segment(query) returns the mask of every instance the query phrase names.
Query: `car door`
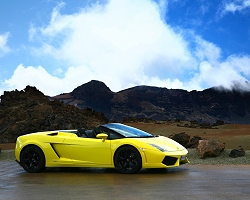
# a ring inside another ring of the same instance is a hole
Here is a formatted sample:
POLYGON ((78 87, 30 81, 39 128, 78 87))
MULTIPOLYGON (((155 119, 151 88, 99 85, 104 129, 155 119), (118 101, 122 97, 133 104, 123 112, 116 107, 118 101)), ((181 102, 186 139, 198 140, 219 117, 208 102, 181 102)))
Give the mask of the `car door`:
POLYGON ((111 141, 107 139, 104 141, 101 140, 103 139, 91 138, 71 137, 73 138, 66 138, 64 141, 64 145, 66 148, 74 164, 79 164, 89 166, 101 165, 103 166, 107 165, 111 165, 112 161, 112 159, 110 147, 110 143, 111 141))

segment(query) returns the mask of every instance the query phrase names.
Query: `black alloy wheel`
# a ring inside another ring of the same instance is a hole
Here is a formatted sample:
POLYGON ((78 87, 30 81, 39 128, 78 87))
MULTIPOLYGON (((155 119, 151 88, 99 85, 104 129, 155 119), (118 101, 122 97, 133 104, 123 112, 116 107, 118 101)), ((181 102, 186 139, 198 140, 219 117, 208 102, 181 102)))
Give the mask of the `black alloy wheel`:
POLYGON ((142 162, 140 154, 137 149, 131 146, 125 146, 118 149, 118 150, 115 155, 115 159, 114 160, 115 166, 121 173, 130 174, 138 172, 141 168, 142 166, 142 162))
POLYGON ((40 148, 36 146, 32 145, 33 146, 28 146, 23 149, 20 156, 20 164, 24 169, 26 171, 32 173, 40 172, 44 170, 45 168, 45 158, 44 154, 40 148))

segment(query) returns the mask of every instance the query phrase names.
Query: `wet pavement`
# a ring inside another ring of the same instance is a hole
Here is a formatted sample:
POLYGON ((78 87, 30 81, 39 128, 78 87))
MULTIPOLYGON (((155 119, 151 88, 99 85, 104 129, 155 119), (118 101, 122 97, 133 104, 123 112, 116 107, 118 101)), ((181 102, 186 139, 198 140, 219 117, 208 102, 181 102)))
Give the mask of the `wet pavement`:
POLYGON ((83 168, 79 169, 71 168, 62 169, 56 168, 52 169, 48 169, 44 172, 35 174, 27 173, 16 163, 11 161, 0 161, 0 200, 35 200, 46 199, 60 200, 69 199, 75 200, 78 199, 105 199, 109 200, 116 199, 122 200, 137 199, 168 199, 172 200, 177 199, 200 199, 204 200, 219 199, 224 200, 250 199, 250 165, 232 165, 228 166, 224 165, 219 166, 201 165, 184 165, 177 168, 160 170, 142 170, 137 174, 128 175, 122 174, 113 169, 97 169, 83 168))

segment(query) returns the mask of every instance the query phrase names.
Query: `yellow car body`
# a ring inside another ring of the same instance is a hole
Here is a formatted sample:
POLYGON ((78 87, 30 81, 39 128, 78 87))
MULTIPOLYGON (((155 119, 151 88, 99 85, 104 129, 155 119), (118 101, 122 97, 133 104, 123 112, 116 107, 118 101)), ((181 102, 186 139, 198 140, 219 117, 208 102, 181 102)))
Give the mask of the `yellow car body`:
MULTIPOLYGON (((16 143, 15 154, 16 160, 27 172, 38 172, 47 167, 81 167, 116 168, 123 173, 135 173, 142 168, 166 168, 175 167, 189 162, 187 157, 188 151, 183 146, 169 138, 163 136, 137 137, 112 138, 105 128, 105 132, 97 134, 94 138, 81 137, 77 134, 77 130, 52 131, 32 133, 18 137, 16 143), (42 166, 37 167, 41 159, 42 156, 42 166), (140 165, 133 170, 132 169, 136 165, 140 165), (27 167, 33 168, 30 171, 27 167), (119 166, 124 169, 119 170, 119 166)), ((118 126, 126 126, 120 124, 118 126)))

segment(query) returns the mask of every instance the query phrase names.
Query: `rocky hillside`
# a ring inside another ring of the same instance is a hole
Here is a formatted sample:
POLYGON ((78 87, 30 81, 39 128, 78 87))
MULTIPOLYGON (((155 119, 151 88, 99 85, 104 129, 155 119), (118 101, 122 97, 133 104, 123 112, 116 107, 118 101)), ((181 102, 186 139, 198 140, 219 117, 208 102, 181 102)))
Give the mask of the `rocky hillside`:
POLYGON ((226 123, 239 123, 250 124, 250 92, 239 92, 236 90, 230 91, 220 90, 213 88, 207 89, 203 91, 193 91, 189 92, 184 90, 163 88, 146 86, 139 86, 130 88, 116 93, 111 91, 104 83, 97 81, 91 81, 78 87, 71 92, 59 95, 53 98, 64 101, 66 104, 73 105, 79 108, 83 108, 90 107, 94 110, 104 113, 109 120, 120 121, 127 117, 138 118, 149 118, 157 120, 173 120, 178 119, 183 120, 196 121, 202 123, 214 123, 218 120, 222 120, 226 123))
POLYGON ((108 121, 103 113, 97 112, 90 108, 81 109, 63 103, 58 100, 51 101, 42 93, 34 87, 27 86, 23 91, 18 91, 4 92, 4 95, 1 96, 0 109, 0 143, 8 143, 15 142, 16 138, 21 135, 33 132, 50 130, 67 129, 73 129, 83 127, 88 128, 92 128, 100 124, 106 123, 108 121))

